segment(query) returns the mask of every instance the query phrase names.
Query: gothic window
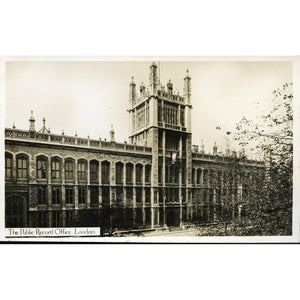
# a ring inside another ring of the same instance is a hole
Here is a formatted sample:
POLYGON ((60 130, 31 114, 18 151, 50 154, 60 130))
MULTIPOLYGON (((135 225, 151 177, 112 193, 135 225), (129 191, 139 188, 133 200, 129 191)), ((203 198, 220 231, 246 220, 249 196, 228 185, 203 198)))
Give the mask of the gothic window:
POLYGON ((133 182, 133 164, 129 163, 127 164, 126 165, 126 184, 132 184, 133 182))
POLYGON ((185 169, 186 168, 182 167, 182 184, 184 185, 186 180, 185 179, 186 175, 185 177, 185 169))
POLYGON ((131 188, 126 188, 126 200, 128 201, 132 201, 133 199, 133 189, 131 188))
POLYGON ((68 180, 74 180, 74 161, 70 159, 67 159, 65 162, 65 179, 68 180))
POLYGON ((13 156, 11 154, 7 153, 5 153, 5 178, 12 178, 12 170, 13 156))
POLYGON ((199 167, 197 170, 197 184, 200 184, 201 182, 201 173, 202 171, 199 167))
POLYGON ((102 203, 105 205, 109 205, 110 203, 110 194, 109 187, 103 187, 102 190, 102 203))
POLYGON ((38 204, 46 204, 47 202, 47 186, 39 186, 38 189, 38 204))
POLYGON ((91 203, 93 204, 97 204, 99 201, 99 191, 98 187, 91 187, 91 194, 90 192, 91 199, 91 203))
POLYGON ((98 173, 99 166, 99 162, 95 160, 92 160, 90 163, 90 181, 93 182, 98 182, 99 178, 98 173))
POLYGON ((74 216, 74 211, 70 210, 66 210, 66 227, 70 227, 73 226, 74 216))
POLYGON ((138 203, 142 203, 142 188, 136 188, 136 202, 138 203))
POLYGON ((146 183, 150 183, 151 181, 151 167, 150 165, 146 165, 145 170, 145 181, 146 183))
POLYGON ((78 180, 86 180, 86 167, 87 165, 85 160, 79 160, 78 163, 78 180))
POLYGON ((79 187, 78 192, 78 196, 79 204, 82 204, 86 203, 86 188, 84 187, 79 187))
POLYGON ((61 227, 61 212, 59 211, 53 211, 52 216, 52 227, 61 227))
POLYGON ((59 187, 52 187, 52 204, 60 204, 61 200, 61 188, 59 187))
POLYGON ((121 187, 122 188, 117 188, 116 191, 116 199, 119 204, 122 204, 123 200, 123 188, 121 187))
POLYGON ((162 167, 160 164, 158 167, 158 182, 161 183, 162 183, 162 167))
POLYGON ((136 167, 136 184, 141 184, 142 182, 142 178, 143 166, 141 164, 137 164, 136 167))
POLYGON ((108 161, 104 161, 103 163, 102 161, 102 168, 101 166, 102 174, 102 184, 106 184, 110 183, 110 163, 108 161))
POLYGON ((38 213, 38 223, 39 225, 37 226, 42 227, 47 227, 47 213, 46 211, 42 211, 38 213))
POLYGON ((52 179, 59 179, 62 177, 60 176, 61 170, 61 160, 58 158, 53 158, 51 162, 51 169, 52 179))
POLYGON ((116 183, 119 184, 123 184, 123 167, 124 167, 123 163, 119 162, 117 163, 116 164, 116 183))
POLYGON ((40 179, 46 179, 47 177, 47 158, 43 156, 41 156, 37 158, 37 178, 40 179))
POLYGON ((22 154, 17 156, 17 177, 20 178, 27 178, 28 176, 28 157, 22 154))
POLYGON ((66 204, 73 204, 74 200, 74 188, 72 187, 66 187, 65 193, 66 199, 66 204))
POLYGON ((165 166, 165 182, 168 183, 169 183, 169 170, 168 166, 165 166))
POLYGON ((175 175, 174 173, 175 181, 174 181, 177 185, 179 181, 179 172, 177 167, 175 167, 175 175))
POLYGON ((6 218, 5 226, 9 228, 13 228, 14 227, 18 228, 20 227, 24 227, 24 202, 22 198, 18 196, 13 196, 11 197, 6 199, 5 208, 5 220, 6 218))
POLYGON ((196 169, 192 168, 192 185, 194 185, 195 181, 195 170, 196 169))
POLYGON ((146 188, 145 191, 145 201, 146 203, 150 203, 150 188, 146 188))

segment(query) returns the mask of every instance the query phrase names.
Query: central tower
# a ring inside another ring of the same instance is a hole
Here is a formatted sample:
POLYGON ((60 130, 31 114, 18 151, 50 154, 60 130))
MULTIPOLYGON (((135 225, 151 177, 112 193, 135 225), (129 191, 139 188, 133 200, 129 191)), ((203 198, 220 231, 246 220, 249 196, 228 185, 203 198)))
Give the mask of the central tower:
POLYGON ((166 88, 159 82, 158 69, 157 65, 153 62, 150 67, 149 84, 147 88, 142 82, 139 88, 139 94, 137 91, 133 76, 130 84, 129 99, 129 113, 130 127, 129 139, 132 144, 147 146, 152 148, 151 192, 151 206, 153 210, 152 217, 154 226, 162 223, 176 226, 181 224, 173 224, 173 222, 182 222, 182 209, 189 202, 190 194, 192 166, 191 141, 191 78, 188 73, 188 70, 184 79, 183 94, 182 96, 174 92, 171 80, 167 83, 166 88), (162 208, 169 211, 161 215, 159 212, 158 208, 162 208), (167 220, 159 220, 160 215, 167 220), (176 214, 179 213, 180 219, 176 214))

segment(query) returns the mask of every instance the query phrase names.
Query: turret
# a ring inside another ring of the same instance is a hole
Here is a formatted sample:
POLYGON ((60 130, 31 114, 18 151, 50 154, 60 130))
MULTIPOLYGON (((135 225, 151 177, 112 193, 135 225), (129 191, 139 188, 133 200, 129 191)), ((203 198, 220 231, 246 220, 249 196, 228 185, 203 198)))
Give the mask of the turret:
POLYGON ((173 85, 170 79, 169 78, 169 82, 167 84, 167 89, 170 94, 174 93, 173 92, 173 85))
POLYGON ((31 111, 31 116, 29 120, 30 124, 29 132, 30 131, 35 131, 35 120, 33 116, 33 111, 31 111))
POLYGON ((142 82, 139 89, 140 93, 140 95, 144 95, 145 93, 145 85, 142 83, 144 82, 142 82))
POLYGON ((203 140, 201 140, 200 153, 204 154, 204 147, 203 140))
POLYGON ((187 73, 185 78, 184 79, 184 83, 183 94, 185 98, 186 104, 191 104, 191 77, 189 76, 189 72, 187 69, 187 73))
POLYGON ((113 128, 113 125, 111 125, 110 136, 110 141, 113 142, 115 141, 115 135, 114 137, 115 133, 115 132, 113 128))
POLYGON ((156 94, 158 82, 158 74, 157 65, 153 62, 150 67, 149 81, 150 91, 151 94, 154 95, 156 94))
POLYGON ((134 81, 134 77, 132 75, 132 79, 129 86, 129 97, 130 107, 133 107, 136 103, 136 85, 134 81))
POLYGON ((217 155, 217 146, 215 141, 213 148, 213 155, 217 155))

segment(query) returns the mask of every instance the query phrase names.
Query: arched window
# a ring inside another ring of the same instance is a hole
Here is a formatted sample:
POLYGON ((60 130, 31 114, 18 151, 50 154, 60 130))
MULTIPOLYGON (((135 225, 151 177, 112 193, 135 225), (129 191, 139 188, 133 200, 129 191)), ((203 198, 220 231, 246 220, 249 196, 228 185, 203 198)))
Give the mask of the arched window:
POLYGON ((37 178, 40 179, 46 179, 47 177, 48 161, 46 157, 44 156, 40 156, 38 157, 37 158, 37 178))
POLYGON ((60 179, 61 177, 61 159, 57 157, 53 157, 55 158, 52 158, 51 163, 51 175, 52 179, 60 179))
POLYGON ((66 159, 65 162, 65 179, 68 180, 74 180, 74 163, 73 159, 66 159))
POLYGON ((136 184, 142 184, 142 178, 143 166, 141 164, 137 164, 136 167, 136 184))
POLYGON ((27 178, 28 176, 28 156, 24 155, 25 154, 21 154, 17 156, 17 177, 20 178, 27 178))
POLYGON ((86 180, 86 170, 87 162, 84 160, 82 159, 78 161, 78 180, 86 180))
POLYGON ((12 178, 12 172, 13 158, 12 154, 8 153, 5 153, 5 178, 12 178))
POLYGON ((133 164, 129 163, 127 163, 126 166, 126 184, 132 184, 133 182, 133 164))
POLYGON ((110 183, 110 163, 108 161, 104 161, 105 162, 102 162, 101 169, 102 175, 101 173, 102 177, 102 184, 106 184, 110 183))
POLYGON ((92 160, 90 163, 90 181, 93 182, 98 182, 99 180, 98 172, 99 166, 99 162, 95 160, 92 160))
POLYGON ((25 210, 24 199, 18 196, 13 196, 11 197, 6 199, 5 210, 5 216, 6 222, 5 226, 9 228, 17 227, 24 227, 24 222, 25 210))
POLYGON ((117 163, 116 164, 116 183, 119 184, 123 184, 123 170, 124 166, 123 163, 119 162, 117 163))
POLYGON ((145 182, 147 183, 151 183, 151 165, 146 165, 145 170, 145 182))
POLYGON ((202 172, 201 168, 198 168, 197 171, 197 184, 200 184, 201 180, 201 172, 202 172))

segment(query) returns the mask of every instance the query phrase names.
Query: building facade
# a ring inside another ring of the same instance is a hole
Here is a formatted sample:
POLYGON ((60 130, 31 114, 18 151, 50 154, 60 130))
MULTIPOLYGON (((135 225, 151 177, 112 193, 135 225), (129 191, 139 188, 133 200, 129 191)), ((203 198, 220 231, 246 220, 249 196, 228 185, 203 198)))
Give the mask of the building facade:
POLYGON ((129 87, 129 106, 128 110, 130 123, 129 143, 117 143, 114 138, 114 129, 110 130, 110 141, 85 138, 50 133, 44 124, 41 130, 36 131, 33 113, 29 121, 30 125, 29 130, 21 130, 14 128, 5 128, 5 205, 6 227, 62 227, 101 226, 103 234, 114 228, 122 230, 179 226, 186 222, 196 222, 201 223, 217 221, 225 204, 225 199, 229 199, 233 219, 238 215, 238 205, 247 194, 245 177, 249 183, 253 180, 252 170, 263 170, 263 162, 246 160, 243 165, 243 176, 230 166, 230 153, 224 156, 219 153, 215 144, 212 155, 204 153, 204 146, 198 147, 192 145, 191 109, 191 78, 187 72, 183 81, 184 87, 182 96, 174 92, 172 81, 167 82, 166 88, 159 83, 157 64, 152 63, 150 67, 149 83, 147 87, 142 83, 137 90, 133 77, 129 87))

